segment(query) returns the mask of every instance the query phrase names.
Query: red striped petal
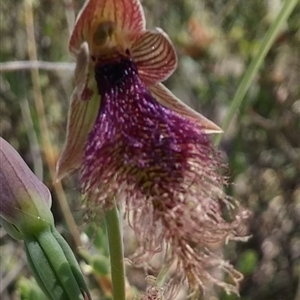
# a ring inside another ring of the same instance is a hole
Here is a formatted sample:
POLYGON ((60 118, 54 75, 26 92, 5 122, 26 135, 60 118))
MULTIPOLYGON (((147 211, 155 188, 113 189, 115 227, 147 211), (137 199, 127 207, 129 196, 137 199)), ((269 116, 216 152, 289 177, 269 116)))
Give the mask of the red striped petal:
POLYGON ((65 176, 72 171, 76 169, 80 166, 83 156, 84 150, 88 135, 92 128, 95 122, 99 109, 100 102, 99 100, 100 96, 96 95, 92 97, 90 101, 81 101, 78 96, 78 92, 76 88, 71 96, 71 100, 67 128, 67 136, 65 145, 63 150, 58 161, 56 169, 56 176, 57 180, 61 180, 65 176))
POLYGON ((173 72, 176 68, 177 64, 177 56, 174 48, 168 36, 160 29, 153 31, 146 31, 139 36, 133 43, 132 49, 132 56, 138 67, 139 74, 142 80, 148 85, 152 85, 156 83, 160 82, 168 78, 173 72))
POLYGON ((187 105, 179 99, 169 90, 162 84, 157 84, 149 87, 149 89, 155 99, 160 103, 166 107, 170 108, 175 112, 197 124, 201 127, 206 134, 219 133, 223 132, 221 128, 217 125, 187 105))
POLYGON ((102 22, 112 22, 117 28, 122 30, 126 33, 138 33, 144 30, 145 26, 145 19, 143 10, 139 0, 88 0, 85 4, 79 14, 77 20, 75 27, 70 40, 69 46, 71 53, 76 53, 83 42, 88 40, 88 34, 90 33, 91 27, 102 22))

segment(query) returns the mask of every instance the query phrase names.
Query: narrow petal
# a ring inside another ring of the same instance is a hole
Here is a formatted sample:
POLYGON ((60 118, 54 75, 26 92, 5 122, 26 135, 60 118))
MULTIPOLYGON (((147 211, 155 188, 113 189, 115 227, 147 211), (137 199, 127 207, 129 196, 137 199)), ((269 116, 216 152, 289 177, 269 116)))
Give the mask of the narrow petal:
POLYGON ((93 95, 93 91, 95 88, 94 74, 94 70, 92 66, 90 64, 90 55, 88 45, 85 41, 80 47, 80 48, 76 55, 76 66, 74 74, 75 79, 75 83, 78 96, 79 100, 86 101, 90 100, 93 95))
POLYGON ((165 80, 171 75, 176 68, 177 64, 177 56, 174 48, 168 36, 161 29, 157 29, 154 31, 146 31, 139 36, 134 42, 132 46, 132 56, 138 67, 139 75, 146 85, 152 85, 165 80))
POLYGON ((65 145, 57 164, 56 173, 57 180, 60 180, 66 175, 70 172, 76 169, 80 166, 82 160, 84 149, 88 135, 92 128, 96 119, 98 112, 100 103, 99 99, 100 99, 99 95, 95 95, 91 100, 87 102, 81 101, 78 97, 78 93, 76 89, 75 89, 71 97, 71 100, 69 113, 67 129, 67 137, 65 145))
POLYGON ((121 29, 126 33, 138 33, 144 30, 145 26, 145 19, 143 10, 139 0, 91 0, 86 2, 78 16, 74 30, 70 40, 69 46, 71 53, 76 53, 83 42, 88 40, 87 34, 90 32, 91 28, 95 24, 99 24, 102 22, 113 22, 117 29, 121 29))
POLYGON ((149 88, 154 98, 160 103, 166 107, 171 109, 175 112, 188 119, 199 125, 206 134, 219 133, 223 132, 221 128, 217 125, 202 115, 191 108, 179 99, 170 91, 162 84, 159 83, 150 87, 149 88))

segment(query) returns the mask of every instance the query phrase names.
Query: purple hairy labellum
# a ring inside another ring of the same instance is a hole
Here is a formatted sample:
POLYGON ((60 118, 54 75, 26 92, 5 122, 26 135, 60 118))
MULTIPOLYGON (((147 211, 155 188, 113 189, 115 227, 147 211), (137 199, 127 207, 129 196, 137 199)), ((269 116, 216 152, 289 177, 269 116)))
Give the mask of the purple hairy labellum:
POLYGON ((170 201, 178 192, 186 190, 186 185, 191 183, 199 175, 197 167, 201 167, 202 181, 203 186, 209 184, 205 179, 216 163, 211 158, 214 152, 206 135, 198 133, 202 128, 198 128, 188 120, 157 102, 146 87, 139 77, 135 63, 129 59, 122 59, 116 62, 100 65, 95 68, 95 78, 102 101, 95 125, 88 139, 82 170, 82 179, 84 183, 84 190, 94 197, 98 191, 96 198, 105 202, 109 195, 117 195, 120 191, 120 186, 125 183, 125 192, 135 198, 146 197, 159 198, 159 202, 165 197, 170 208, 175 204, 170 201), (104 190, 99 189, 99 182, 103 185, 104 190), (190 176, 189 183, 183 178, 190 176))
MULTIPOLYGON (((225 182, 217 169, 221 164, 220 159, 202 128, 157 102, 139 77, 135 63, 129 59, 121 59, 117 61, 97 65, 95 69, 95 78, 102 101, 95 124, 88 138, 81 171, 82 188, 88 199, 86 203, 89 210, 93 212, 97 211, 97 207, 106 211, 112 207, 111 198, 121 199, 125 195, 126 207, 125 216, 132 212, 131 224, 135 231, 141 247, 140 252, 144 254, 149 250, 150 256, 159 250, 165 240, 172 245, 170 260, 177 260, 179 269, 183 269, 190 281, 196 285, 200 276, 213 282, 213 277, 204 269, 218 266, 221 260, 213 257, 211 250, 230 237, 233 231, 240 226, 243 218, 248 216, 239 216, 232 222, 225 221, 222 212, 224 208, 230 211, 233 206, 223 192, 222 187, 225 182), (199 251, 190 245, 197 245, 199 251)), ((228 263, 220 267, 226 269, 237 282, 242 278, 228 263)), ((143 261, 146 257, 137 255, 137 260, 143 261)), ((218 280, 214 279, 217 285, 218 280)))

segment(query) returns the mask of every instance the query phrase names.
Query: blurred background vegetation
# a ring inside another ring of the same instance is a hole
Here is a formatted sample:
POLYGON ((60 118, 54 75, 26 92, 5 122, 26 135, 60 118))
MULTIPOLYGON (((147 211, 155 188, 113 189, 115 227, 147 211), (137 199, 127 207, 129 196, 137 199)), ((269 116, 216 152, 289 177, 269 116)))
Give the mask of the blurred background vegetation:
MULTIPOLYGON (((254 236, 246 243, 230 244, 224 253, 245 276, 241 286, 241 300, 300 300, 300 51, 300 2, 298 4, 277 38, 247 94, 239 111, 234 117, 220 144, 220 149, 229 165, 228 175, 233 183, 227 191, 254 213, 249 226, 249 232, 254 236)), ((64 142, 69 98, 73 87, 73 59, 68 52, 68 39, 74 23, 74 16, 83 4, 83 0, 41 1, 17 0, 2 0, 0 6, 0 29, 1 33, 0 62, 15 62, 1 65, 0 80, 1 114, 0 125, 1 135, 16 148, 38 177, 46 183, 53 195, 53 211, 58 228, 76 252, 80 248, 80 259, 84 271, 90 279, 91 289, 95 299, 110 299, 109 269, 104 231, 86 226, 80 212, 80 201, 76 174, 57 184, 53 184, 54 167, 64 142), (53 65, 43 63, 39 70, 19 62, 31 60, 61 63, 53 65), (73 222, 67 209, 70 209, 78 227, 73 222), (66 198, 70 207, 64 205, 66 198)), ((175 45, 179 58, 179 67, 166 84, 177 96, 218 124, 222 123, 240 80, 262 40, 266 31, 278 13, 283 1, 277 0, 163 0, 143 0, 148 28, 161 27, 169 34, 175 45)), ((0 298, 4 300, 15 299, 42 299, 38 294, 32 281, 21 242, 12 240, 0 227, 0 257, 1 269, 0 298)), ((144 274, 139 270, 128 266, 128 281, 139 289, 145 288, 144 274)), ((125 249, 128 253, 133 246, 130 234, 125 232, 125 249)), ((219 299, 236 299, 236 297, 219 294, 219 299)), ((187 299, 180 294, 179 299, 187 299)))

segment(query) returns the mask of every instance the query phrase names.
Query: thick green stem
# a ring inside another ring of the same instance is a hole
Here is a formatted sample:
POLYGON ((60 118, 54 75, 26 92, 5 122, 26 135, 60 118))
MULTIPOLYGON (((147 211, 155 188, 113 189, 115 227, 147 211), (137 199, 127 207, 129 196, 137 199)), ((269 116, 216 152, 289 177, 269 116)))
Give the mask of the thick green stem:
POLYGON ((115 207, 106 213, 105 219, 107 228, 107 232, 109 245, 110 258, 111 268, 111 273, 113 288, 113 292, 114 300, 126 300, 125 289, 125 275, 124 258, 123 245, 122 232, 120 222, 119 213, 116 205, 115 207))
MULTIPOLYGON (((234 114, 242 103, 243 99, 260 67, 262 64, 263 60, 267 54, 284 23, 288 18, 298 1, 299 0, 286 0, 274 22, 268 30, 256 55, 250 64, 239 85, 228 112, 225 119, 221 127, 225 133, 232 119, 234 114)), ((222 138, 222 134, 218 134, 215 139, 215 145, 219 144, 222 138)))

